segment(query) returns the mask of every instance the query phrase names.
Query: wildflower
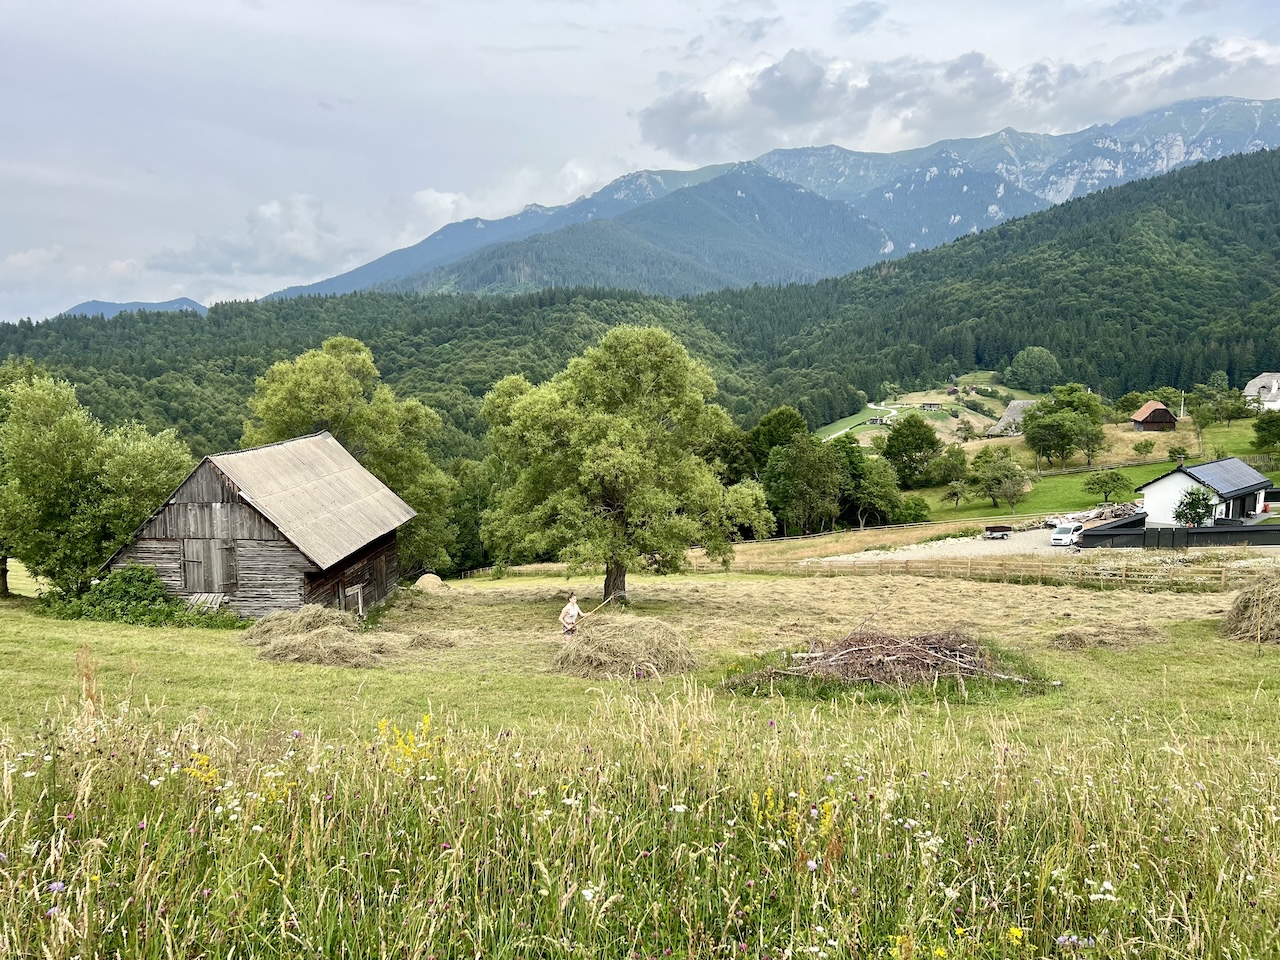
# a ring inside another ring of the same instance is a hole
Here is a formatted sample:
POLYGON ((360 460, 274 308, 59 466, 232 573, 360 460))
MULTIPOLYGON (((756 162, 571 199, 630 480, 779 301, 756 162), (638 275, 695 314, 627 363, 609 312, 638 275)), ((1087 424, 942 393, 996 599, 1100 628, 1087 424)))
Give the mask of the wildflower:
POLYGON ((47 886, 50 893, 59 893, 65 890, 65 884, 61 881, 53 881, 47 886))
POLYGON ((585 900, 589 902, 594 899, 595 895, 595 891, 589 888, 582 890, 582 895, 585 900))
POLYGON ((941 958, 945 958, 947 955, 947 950, 942 946, 936 946, 933 952, 934 957, 941 958))
POLYGON ((818 864, 816 860, 811 859, 807 861, 806 865, 809 871, 812 872, 816 871, 818 868, 818 864))
POLYGON ((669 808, 669 812, 679 813, 683 813, 687 812, 687 806, 683 804, 675 804, 669 808))
POLYGON ((1017 946, 1023 942, 1025 933, 1024 929, 1019 926, 1012 926, 1006 931, 1005 938, 1010 944, 1017 946))
POLYGON ((46 919, 52 919, 57 916, 59 912, 59 908, 55 906, 49 909, 45 914, 46 919))

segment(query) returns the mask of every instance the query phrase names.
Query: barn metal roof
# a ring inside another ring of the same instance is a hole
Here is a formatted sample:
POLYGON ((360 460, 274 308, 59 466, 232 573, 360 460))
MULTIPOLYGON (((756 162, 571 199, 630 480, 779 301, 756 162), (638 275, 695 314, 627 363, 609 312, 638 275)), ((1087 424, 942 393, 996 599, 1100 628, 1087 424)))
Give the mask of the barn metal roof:
POLYGON ((1176 423, 1177 417, 1162 402, 1155 400, 1149 400, 1142 407, 1133 414, 1130 421, 1143 422, 1153 414, 1160 412, 1166 415, 1176 423))
POLYGON ((416 516, 415 511, 364 467, 328 432, 252 449, 213 455, 207 458, 239 488, 243 499, 269 519, 303 554, 324 570, 416 516))
POLYGON ((1218 494, 1221 499, 1226 500, 1271 487, 1272 483, 1267 477, 1237 458, 1227 458, 1193 466, 1181 466, 1136 488, 1137 492, 1175 473, 1184 473, 1202 485, 1211 489, 1218 494))

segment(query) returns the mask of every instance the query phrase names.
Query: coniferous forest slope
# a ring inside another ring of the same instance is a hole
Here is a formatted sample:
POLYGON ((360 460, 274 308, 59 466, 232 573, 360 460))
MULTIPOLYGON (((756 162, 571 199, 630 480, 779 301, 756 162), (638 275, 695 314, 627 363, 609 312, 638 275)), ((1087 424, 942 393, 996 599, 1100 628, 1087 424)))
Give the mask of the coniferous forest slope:
POLYGON ((386 380, 403 393, 419 396, 438 409, 448 424, 442 452, 476 452, 479 397, 501 376, 518 370, 536 382, 549 376, 616 323, 657 323, 674 331, 714 372, 726 407, 746 424, 779 403, 794 403, 816 425, 853 412, 888 380, 906 387, 936 382, 952 372, 1003 367, 1025 345, 1044 345, 1057 355, 1067 376, 1111 395, 1162 384, 1188 387, 1222 368, 1238 386, 1260 370, 1280 368, 1280 152, 1264 152, 1221 159, 1090 195, 942 247, 817 284, 732 290, 679 300, 609 290, 561 289, 512 297, 370 294, 215 305, 205 319, 191 313, 126 313, 109 320, 73 316, 0 328, 0 354, 30 357, 80 384, 81 399, 109 423, 135 417, 153 426, 176 425, 198 452, 236 447, 254 378, 276 360, 292 357, 341 332, 370 345, 386 380))

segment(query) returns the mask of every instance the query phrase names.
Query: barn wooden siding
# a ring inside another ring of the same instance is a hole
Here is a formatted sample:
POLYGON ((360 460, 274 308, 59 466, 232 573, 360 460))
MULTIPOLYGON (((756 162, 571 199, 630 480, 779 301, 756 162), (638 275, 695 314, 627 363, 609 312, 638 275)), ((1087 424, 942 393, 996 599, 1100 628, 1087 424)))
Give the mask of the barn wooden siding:
POLYGON ((386 597, 399 579, 396 534, 393 532, 372 543, 337 566, 327 571, 307 574, 303 603, 314 603, 354 610, 358 609, 356 597, 347 595, 348 588, 363 586, 363 603, 366 610, 373 603, 386 597))

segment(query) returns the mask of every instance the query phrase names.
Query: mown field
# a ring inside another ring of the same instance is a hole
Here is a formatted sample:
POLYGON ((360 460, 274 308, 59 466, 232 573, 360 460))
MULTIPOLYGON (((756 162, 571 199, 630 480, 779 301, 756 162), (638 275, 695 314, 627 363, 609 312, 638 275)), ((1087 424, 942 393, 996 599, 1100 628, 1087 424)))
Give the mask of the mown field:
POLYGON ((702 665, 690 676, 643 683, 579 679, 555 673, 558 611, 567 587, 599 596, 598 581, 526 578, 457 582, 448 593, 409 597, 384 616, 378 628, 417 638, 371 670, 265 663, 232 631, 166 630, 48 621, 17 600, 0 610, 0 889, 0 954, 7 956, 801 957, 1266 957, 1280 952, 1280 647, 1234 642, 1218 628, 1231 596, 1092 591, 914 579, 720 577, 635 578, 632 610, 600 617, 660 617, 687 637, 702 665), (839 637, 864 621, 900 634, 955 627, 995 645, 1045 679, 1035 690, 983 684, 814 700, 733 694, 717 686, 729 667, 763 651, 839 637))

